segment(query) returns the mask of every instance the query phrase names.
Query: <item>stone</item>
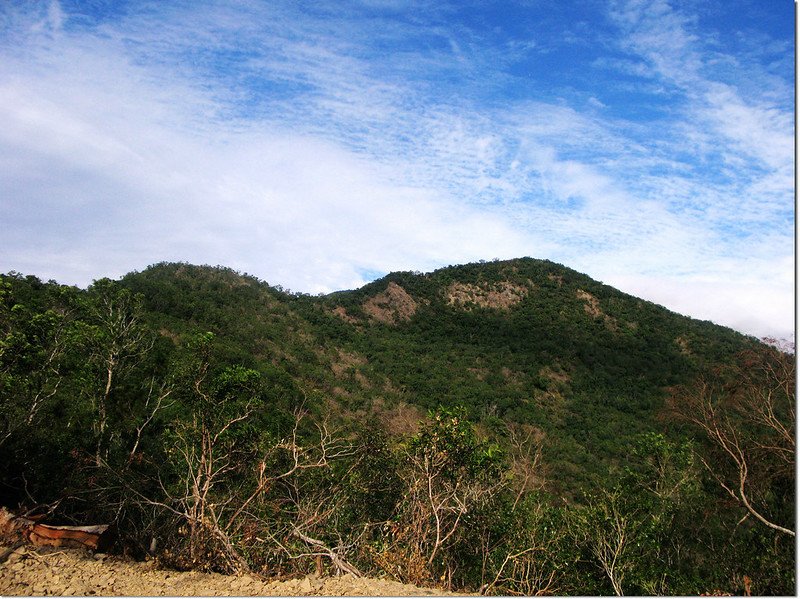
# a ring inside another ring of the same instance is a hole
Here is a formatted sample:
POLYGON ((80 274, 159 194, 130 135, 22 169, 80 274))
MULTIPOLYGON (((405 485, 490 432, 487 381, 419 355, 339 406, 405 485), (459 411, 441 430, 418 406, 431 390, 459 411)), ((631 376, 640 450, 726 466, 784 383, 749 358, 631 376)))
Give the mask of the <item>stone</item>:
POLYGON ((304 577, 300 582, 298 586, 301 594, 307 594, 311 592, 313 588, 311 581, 308 577, 304 577))

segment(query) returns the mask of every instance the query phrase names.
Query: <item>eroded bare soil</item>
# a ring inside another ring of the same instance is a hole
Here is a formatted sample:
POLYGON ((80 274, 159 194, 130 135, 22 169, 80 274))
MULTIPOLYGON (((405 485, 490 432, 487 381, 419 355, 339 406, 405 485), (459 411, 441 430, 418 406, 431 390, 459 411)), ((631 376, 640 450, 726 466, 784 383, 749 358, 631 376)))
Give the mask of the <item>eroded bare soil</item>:
POLYGON ((508 310, 513 306, 521 302, 530 292, 529 288, 507 281, 503 281, 488 285, 481 286, 456 282, 451 284, 445 291, 448 304, 452 306, 457 306, 469 311, 473 305, 485 308, 492 308, 502 310, 508 310))
MULTIPOLYGON (((250 576, 232 576, 195 572, 178 572, 159 568, 156 562, 134 562, 103 554, 92 554, 81 550, 24 546, 16 549, 0 566, 0 596, 46 596, 247 596, 434 596, 452 594, 439 590, 422 588, 391 581, 349 576, 319 578, 313 575, 292 580, 278 581, 262 581, 250 576)), ((6 547, 0 545, 0 554, 6 547)))

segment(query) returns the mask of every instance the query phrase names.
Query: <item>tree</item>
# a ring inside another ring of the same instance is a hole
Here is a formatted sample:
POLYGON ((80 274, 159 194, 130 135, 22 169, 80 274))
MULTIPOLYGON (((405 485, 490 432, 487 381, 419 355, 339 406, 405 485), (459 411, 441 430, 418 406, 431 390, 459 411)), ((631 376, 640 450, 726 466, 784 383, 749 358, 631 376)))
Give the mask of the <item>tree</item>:
POLYGON ((487 546, 480 552, 487 558, 481 593, 490 594, 531 596, 565 594, 565 590, 562 586, 563 571, 568 566, 574 566, 575 554, 572 539, 568 537, 568 529, 563 520, 566 509, 549 505, 549 500, 535 491, 523 496, 521 500, 517 494, 512 505, 509 501, 510 514, 495 509, 491 515, 495 520, 505 520, 506 524, 500 534, 494 536, 494 546, 487 546))
POLYGON ((294 414, 294 424, 290 434, 267 447, 259 464, 259 484, 233 516, 234 521, 241 514, 247 514, 246 508, 256 498, 268 509, 262 510, 262 516, 252 520, 269 545, 268 550, 276 550, 293 561, 315 558, 318 574, 322 574, 322 559, 328 559, 337 574, 345 573, 361 576, 359 569, 349 561, 348 553, 358 545, 360 534, 358 523, 344 532, 340 523, 346 511, 351 491, 346 483, 347 475, 355 465, 351 460, 356 451, 351 441, 346 439, 324 419, 313 423, 313 429, 302 435, 300 429, 309 414, 298 408, 294 414), (342 464, 346 467, 344 473, 336 468, 342 464))
POLYGON ((514 509, 524 496, 532 491, 540 491, 545 485, 544 469, 542 455, 545 435, 543 431, 531 425, 507 423, 506 427, 510 449, 509 454, 512 483, 516 491, 514 502, 514 509))
POLYGON ((227 478, 244 467, 243 453, 248 453, 251 436, 258 434, 246 425, 263 401, 259 388, 260 376, 258 372, 238 366, 228 367, 212 378, 210 371, 212 333, 197 335, 193 343, 194 361, 185 386, 190 389, 185 404, 190 414, 190 418, 180 418, 173 423, 167 455, 177 474, 177 483, 171 491, 162 486, 169 500, 160 503, 182 518, 188 527, 189 557, 193 564, 201 563, 207 536, 222 545, 224 555, 233 569, 247 571, 247 562, 236 550, 220 521, 220 512, 236 499, 232 494, 216 498, 217 487, 224 485, 227 478))
POLYGON ((446 580, 449 586, 456 563, 455 556, 449 550, 457 545, 469 527, 463 523, 494 498, 505 483, 502 474, 503 455, 498 447, 478 440, 462 408, 450 410, 441 408, 430 416, 430 422, 420 433, 412 438, 405 449, 406 465, 401 471, 405 489, 394 525, 394 540, 400 553, 404 553, 405 571, 399 573, 409 581, 419 583, 437 579, 446 580))
POLYGON ((623 585, 626 577, 635 565, 635 560, 631 558, 631 548, 636 546, 634 540, 643 526, 646 516, 639 507, 630 505, 624 489, 617 488, 610 490, 604 490, 588 498, 588 504, 583 512, 576 536, 578 543, 587 547, 591 558, 595 560, 610 583, 616 596, 624 596, 623 585))
POLYGON ((90 350, 91 386, 89 392, 95 416, 93 423, 96 459, 98 466, 107 454, 107 432, 111 399, 119 379, 153 347, 154 337, 143 322, 142 297, 108 279, 100 279, 90 286, 87 299, 88 325, 85 329, 86 342, 90 350))
POLYGON ((571 523, 573 536, 577 545, 604 576, 616 595, 621 596, 627 591, 649 595, 675 594, 676 587, 682 591, 682 568, 691 569, 686 548, 686 526, 695 504, 698 480, 690 442, 670 442, 662 434, 651 432, 639 436, 629 450, 629 464, 608 487, 600 488, 587 495, 585 505, 577 508, 571 523))
POLYGON ((745 518, 751 516, 765 526, 780 533, 794 537, 796 532, 789 525, 793 522, 795 451, 795 399, 796 369, 793 348, 764 345, 741 354, 735 368, 699 378, 693 385, 678 389, 673 395, 672 404, 677 415, 703 432, 711 445, 711 452, 701 458, 707 469, 726 493, 746 510, 745 518))
MULTIPOLYGON (((68 350, 73 346, 71 335, 74 313, 68 299, 53 302, 52 306, 40 311, 15 301, 11 284, 0 279, 0 412, 0 446, 22 430, 30 430, 37 422, 45 405, 56 395, 64 379, 68 350)), ((66 289, 58 289, 62 296, 66 294, 66 289)))
POLYGON ((359 573, 336 548, 315 536, 315 528, 324 527, 340 505, 330 487, 308 483, 301 473, 311 470, 328 470, 333 462, 350 454, 350 446, 323 422, 312 428, 317 433, 304 431, 307 413, 297 408, 289 433, 278 438, 275 423, 286 421, 260 372, 243 366, 219 364, 214 356, 213 333, 196 334, 188 345, 188 354, 173 383, 152 392, 149 411, 143 411, 144 418, 136 428, 134 447, 128 454, 129 464, 142 431, 166 402, 179 402, 163 435, 165 461, 148 482, 148 473, 134 473, 125 468, 117 478, 142 512, 151 507, 174 522, 168 553, 175 566, 245 572, 251 569, 252 556, 259 553, 273 556, 283 554, 291 559, 326 555, 340 571, 359 573), (295 539, 294 546, 285 539, 295 539))

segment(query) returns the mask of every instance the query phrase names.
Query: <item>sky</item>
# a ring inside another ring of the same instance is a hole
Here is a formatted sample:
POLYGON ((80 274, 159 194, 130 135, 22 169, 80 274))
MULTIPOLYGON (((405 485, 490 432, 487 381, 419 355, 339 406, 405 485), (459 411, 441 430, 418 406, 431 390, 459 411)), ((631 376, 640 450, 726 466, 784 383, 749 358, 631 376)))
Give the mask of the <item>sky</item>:
POLYGON ((0 272, 16 271, 83 287, 104 276, 115 278, 164 260, 227 266, 288 289, 312 294, 356 288, 393 270, 427 271, 453 264, 528 256, 553 260, 622 290, 686 314, 758 336, 794 338, 794 3, 790 0, 465 0, 255 1, 2 0, 0 8, 0 272))

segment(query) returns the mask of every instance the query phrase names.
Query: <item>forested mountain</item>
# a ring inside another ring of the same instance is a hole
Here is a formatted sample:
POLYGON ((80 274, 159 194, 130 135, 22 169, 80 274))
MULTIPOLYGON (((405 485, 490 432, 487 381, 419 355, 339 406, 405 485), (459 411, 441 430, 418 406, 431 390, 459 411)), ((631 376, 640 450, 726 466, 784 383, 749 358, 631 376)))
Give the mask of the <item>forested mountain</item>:
POLYGON ((173 336, 205 330, 212 331, 233 362, 270 365, 289 375, 307 394, 332 399, 345 410, 362 415, 404 406, 428 409, 464 406, 471 420, 497 425, 505 420, 538 427, 551 438, 545 447, 554 485, 576 489, 591 474, 601 474, 628 450, 627 443, 638 433, 652 431, 668 432, 671 426, 659 421, 668 386, 686 383, 705 368, 732 360, 739 352, 756 346, 756 341, 722 327, 684 317, 601 284, 580 273, 548 261, 525 259, 448 267, 429 274, 393 273, 360 289, 318 297, 289 294, 228 270, 166 264, 126 276, 121 283, 142 296, 152 324, 173 336))
POLYGON ((187 567, 252 569, 269 575, 315 567, 389 575, 407 581, 497 593, 688 594, 714 590, 790 594, 794 593, 794 356, 723 327, 681 316, 552 262, 527 258, 447 267, 430 273, 395 272, 358 290, 315 296, 295 294, 226 268, 163 263, 114 281, 100 280, 84 291, 14 273, 3 276, 0 301, 0 386, 4 415, 0 430, 1 501, 5 504, 55 504, 61 517, 107 519, 118 525, 121 546, 140 552, 158 535, 163 560, 187 567))

